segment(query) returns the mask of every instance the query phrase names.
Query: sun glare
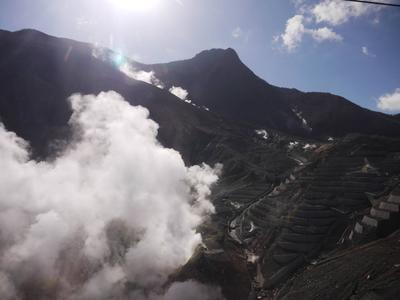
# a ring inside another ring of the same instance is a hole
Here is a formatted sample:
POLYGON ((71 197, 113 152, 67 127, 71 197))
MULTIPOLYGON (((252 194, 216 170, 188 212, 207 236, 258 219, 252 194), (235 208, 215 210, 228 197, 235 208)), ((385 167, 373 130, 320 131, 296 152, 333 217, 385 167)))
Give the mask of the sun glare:
POLYGON ((159 0, 111 0, 118 8, 129 11, 138 11, 143 12, 150 11, 156 8, 159 2, 159 0))

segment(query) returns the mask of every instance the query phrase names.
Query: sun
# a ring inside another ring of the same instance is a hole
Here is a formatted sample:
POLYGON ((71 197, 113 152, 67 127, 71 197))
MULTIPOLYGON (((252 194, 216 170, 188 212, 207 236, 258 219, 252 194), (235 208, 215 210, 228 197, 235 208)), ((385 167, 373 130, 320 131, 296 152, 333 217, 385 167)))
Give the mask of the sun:
POLYGON ((159 0, 111 0, 117 8, 122 9, 128 11, 135 11, 144 12, 153 10, 158 6, 159 2, 159 0))

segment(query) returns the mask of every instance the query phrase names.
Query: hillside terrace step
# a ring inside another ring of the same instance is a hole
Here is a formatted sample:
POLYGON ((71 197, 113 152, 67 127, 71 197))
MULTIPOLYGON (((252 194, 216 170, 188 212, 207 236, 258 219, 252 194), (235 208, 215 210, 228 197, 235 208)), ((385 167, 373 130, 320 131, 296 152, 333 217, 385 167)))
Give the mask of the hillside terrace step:
POLYGON ((347 172, 333 172, 320 170, 316 170, 312 172, 311 172, 307 175, 312 176, 313 176, 317 178, 322 178, 326 177, 326 179, 333 178, 333 177, 338 178, 339 178, 345 174, 347 172))
POLYGON ((381 157, 383 158, 387 156, 388 152, 389 151, 383 150, 370 150, 364 149, 366 150, 360 150, 355 153, 358 156, 370 158, 371 157, 377 158, 375 157, 381 157))
POLYGON ((381 183, 377 183, 373 180, 370 180, 361 182, 350 180, 346 178, 343 178, 343 179, 335 181, 320 181, 316 180, 313 184, 314 186, 327 187, 339 187, 360 188, 370 188, 371 186, 376 187, 381 187, 384 185, 381 183))
POLYGON ((363 182, 357 182, 349 180, 345 179, 347 180, 343 180, 343 186, 346 187, 356 187, 360 188, 369 189, 374 188, 372 189, 378 188, 382 188, 384 184, 373 181, 375 180, 363 182))
MULTIPOLYGON (((345 169, 356 168, 361 167, 364 163, 365 162, 358 161, 354 162, 348 161, 339 161, 335 162, 329 161, 327 165, 324 166, 328 167, 332 167, 345 169)), ((321 167, 323 167, 322 165, 321 167)))
POLYGON ((298 181, 301 182, 306 183, 311 182, 313 181, 315 177, 311 176, 303 176, 299 178, 298 181))
POLYGON ((376 178, 376 179, 381 178, 383 178, 374 173, 355 172, 347 174, 346 173, 346 177, 353 178, 366 178, 371 179, 376 178))
POLYGON ((308 218, 308 219, 289 216, 287 218, 286 216, 283 220, 290 223, 294 225, 311 226, 325 226, 330 225, 336 221, 336 219, 334 218, 323 218, 325 219, 308 218))
POLYGON ((380 209, 392 212, 399 212, 399 206, 400 204, 395 203, 385 202, 383 202, 383 201, 379 203, 379 209, 380 209))
POLYGON ((319 165, 318 165, 316 169, 320 169, 335 170, 342 170, 357 166, 361 165, 359 164, 361 163, 354 164, 346 163, 334 163, 326 162, 319 165))
POLYGON ((265 279, 264 284, 265 289, 270 289, 276 286, 280 283, 286 281, 284 280, 288 279, 291 274, 301 266, 304 264, 305 260, 304 256, 300 255, 297 258, 288 264, 273 272, 272 275, 268 275, 265 279))
POLYGON ((273 219, 279 219, 277 218, 281 215, 280 211, 274 210, 268 211, 256 209, 255 207, 250 208, 246 213, 248 217, 250 217, 254 216, 261 219, 265 219, 264 218, 272 220, 273 219))
POLYGON ((324 163, 327 165, 331 165, 335 166, 342 165, 358 165, 364 163, 363 159, 358 159, 353 157, 349 157, 345 158, 344 157, 340 158, 335 158, 331 157, 324 163))
POLYGON ((376 218, 377 217, 368 216, 364 216, 361 222, 363 222, 361 223, 369 226, 372 227, 377 227, 379 223, 380 219, 376 218))
POLYGON ((279 226, 281 222, 280 220, 276 218, 272 218, 271 216, 268 216, 268 218, 261 218, 252 214, 249 214, 248 216, 248 220, 253 221, 254 225, 258 227, 265 228, 270 227, 274 227, 279 226))
MULTIPOLYGON (((250 190, 246 191, 236 191, 232 193, 231 194, 231 195, 244 196, 252 195, 256 196, 260 194, 263 194, 264 192, 264 190, 260 191, 254 190, 250 190)), ((267 191, 266 189, 265 192, 267 191)))
POLYGON ((398 195, 390 194, 390 195, 387 201, 388 202, 399 204, 400 204, 400 195, 398 195))
POLYGON ((286 228, 292 232, 302 234, 323 234, 327 233, 330 229, 330 226, 306 226, 290 224, 292 225, 286 228))
POLYGON ((277 208, 276 204, 271 202, 272 201, 264 200, 260 201, 256 203, 255 203, 253 207, 258 207, 268 210, 276 210, 277 208))
POLYGON ((367 198, 364 192, 344 192, 343 194, 343 198, 349 198, 355 200, 366 200, 367 198))
POLYGON ((364 183, 366 184, 371 183, 378 185, 384 185, 384 183, 386 180, 385 178, 381 177, 372 178, 368 177, 356 177, 347 175, 340 179, 344 182, 352 182, 361 184, 364 183))
POLYGON ((335 186, 330 187, 316 186, 313 184, 310 188, 309 190, 314 192, 318 192, 337 193, 343 192, 356 193, 363 193, 366 191, 370 190, 372 187, 369 189, 358 187, 335 186))
POLYGON ((325 186, 318 185, 317 182, 316 182, 312 184, 309 189, 311 191, 319 192, 321 191, 323 192, 328 191, 332 191, 343 190, 343 187, 339 185, 325 186))
POLYGON ((365 199, 354 199, 341 197, 337 197, 334 205, 331 205, 338 208, 341 207, 340 209, 345 211, 348 210, 353 211, 351 210, 357 209, 366 208, 364 207, 370 203, 365 199))
POLYGON ((279 264, 280 265, 285 265, 291 262, 296 259, 299 255, 300 254, 295 253, 292 253, 288 254, 273 254, 272 256, 273 260, 279 264))
POLYGON ((364 227, 358 222, 356 222, 354 229, 355 232, 359 234, 362 234, 364 230, 364 227))
POLYGON ((326 181, 316 180, 315 181, 313 184, 313 186, 329 187, 333 187, 340 186, 344 183, 343 182, 342 180, 331 181, 333 180, 326 181))
POLYGON ((318 246, 320 246, 316 243, 303 243, 283 242, 278 242, 277 244, 280 248, 289 252, 302 253, 308 253, 310 252, 318 246))
POLYGON ((298 209, 297 211, 296 209, 295 215, 296 217, 309 218, 327 218, 336 216, 336 213, 331 210, 326 209, 324 210, 311 210, 313 211, 308 210, 304 210, 298 209))
POLYGON ((370 214, 372 217, 376 217, 381 219, 385 219, 386 220, 390 218, 390 213, 389 211, 373 208, 371 208, 370 213, 370 214))
POLYGON ((270 212, 269 210, 265 209, 258 208, 253 206, 248 211, 248 215, 253 215, 261 218, 265 218, 270 212))
POLYGON ((287 233, 285 233, 281 235, 281 239, 284 241, 286 241, 298 243, 316 243, 320 241, 325 237, 325 235, 309 234, 288 233, 287 233))
POLYGON ((346 171, 340 172, 322 171, 323 170, 319 171, 315 171, 314 173, 315 177, 320 178, 339 178, 345 175, 346 171))
MULTIPOLYGON (((255 197, 261 194, 263 194, 263 192, 253 191, 255 190, 248 190, 250 191, 246 191, 234 192, 229 195, 231 197, 255 197)), ((264 191, 267 192, 267 190, 264 191)))
POLYGON ((303 198, 306 199, 313 201, 315 200, 319 200, 323 199, 326 200, 331 197, 332 194, 330 193, 315 192, 311 191, 307 191, 304 196, 303 198))
POLYGON ((314 197, 316 198, 306 196, 305 198, 304 196, 304 203, 312 205, 323 205, 331 207, 334 207, 338 205, 338 203, 336 199, 329 199, 325 196, 326 197, 314 197))
POLYGON ((336 167, 320 166, 315 171, 316 174, 321 173, 336 173, 343 173, 347 171, 348 169, 352 169, 351 168, 343 167, 336 167))
POLYGON ((328 210, 329 208, 329 207, 322 205, 311 205, 305 203, 298 207, 298 210, 307 211, 320 211, 328 210))

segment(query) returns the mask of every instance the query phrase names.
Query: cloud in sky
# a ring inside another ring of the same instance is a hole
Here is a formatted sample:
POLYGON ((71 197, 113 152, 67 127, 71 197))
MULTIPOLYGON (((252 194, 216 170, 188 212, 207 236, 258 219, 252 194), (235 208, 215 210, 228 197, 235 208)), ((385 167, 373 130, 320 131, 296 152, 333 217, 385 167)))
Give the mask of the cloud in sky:
POLYGON ((236 38, 240 38, 242 37, 244 33, 242 29, 239 27, 237 27, 232 31, 231 35, 232 33, 232 37, 236 38))
POLYGON ((333 26, 336 26, 348 22, 352 18, 356 18, 377 11, 381 8, 379 6, 352 2, 347 2, 339 0, 325 0, 316 5, 311 11, 314 16, 317 23, 325 22, 333 26))
POLYGON ((305 34, 311 36, 315 41, 320 43, 324 41, 342 41, 343 37, 332 28, 345 23, 352 19, 367 15, 380 10, 381 8, 374 5, 370 5, 366 4, 347 2, 339 0, 324 0, 312 6, 305 4, 307 2, 295 0, 291 2, 296 6, 297 14, 287 21, 284 33, 273 38, 275 42, 280 40, 285 48, 290 52, 297 48, 301 43, 305 34), (324 26, 320 27, 323 22, 331 27, 324 26))
POLYGON ((54 299, 113 299, 180 300, 198 297, 198 293, 205 293, 215 300, 222 296, 218 289, 191 282, 172 285, 168 291, 162 291, 167 277, 190 258, 196 246, 201 243, 202 238, 195 228, 215 210, 209 199, 210 188, 218 179, 221 168, 219 164, 213 168, 206 165, 186 167, 179 153, 174 150, 165 148, 157 141, 158 124, 148 118, 149 112, 144 107, 132 107, 116 92, 102 92, 97 96, 76 94, 69 98, 73 112, 69 123, 74 132, 74 141, 55 160, 38 162, 29 159, 29 146, 27 142, 0 126, 0 216, 0 291, 2 299, 18 299, 28 292, 54 299), (125 287, 129 282, 136 286, 132 291, 125 287), (182 299, 169 295, 186 295, 182 299), (154 292, 144 295, 144 290, 154 292))
POLYGON ((245 30, 239 26, 238 26, 232 30, 231 35, 234 39, 242 41, 246 43, 248 42, 252 34, 252 31, 250 30, 245 30))
POLYGON ((328 41, 341 41, 343 38, 339 34, 335 33, 332 29, 325 27, 314 29, 306 28, 304 24, 305 18, 303 15, 296 15, 287 21, 286 26, 285 32, 277 38, 275 38, 275 41, 279 41, 280 38, 284 46, 290 52, 297 48, 303 39, 304 35, 308 35, 312 37, 315 41, 319 42, 328 41))
POLYGON ((343 40, 342 36, 341 36, 333 31, 332 29, 325 27, 321 27, 323 28, 313 29, 309 30, 309 32, 314 39, 315 40, 318 42, 329 41, 341 41, 343 40))
POLYGON ((291 51, 298 47, 302 40, 305 32, 305 28, 303 24, 304 16, 300 15, 295 15, 295 16, 289 19, 286 24, 286 28, 284 33, 281 36, 282 41, 284 46, 290 51, 291 51))
POLYGON ((362 46, 361 49, 362 53, 367 56, 374 57, 376 57, 376 55, 370 52, 368 48, 366 46, 362 46))
POLYGON ((380 97, 379 97, 377 105, 379 109, 381 109, 387 111, 400 111, 400 88, 397 88, 393 93, 389 93, 385 94, 380 97))

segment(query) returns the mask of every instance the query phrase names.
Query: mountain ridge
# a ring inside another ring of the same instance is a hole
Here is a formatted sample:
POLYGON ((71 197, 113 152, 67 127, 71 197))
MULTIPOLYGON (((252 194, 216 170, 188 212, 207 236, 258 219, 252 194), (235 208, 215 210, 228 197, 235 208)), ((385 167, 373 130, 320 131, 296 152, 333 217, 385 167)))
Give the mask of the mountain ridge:
POLYGON ((180 86, 188 91, 193 101, 209 108, 225 117, 259 126, 280 130, 289 134, 319 138, 325 138, 329 136, 343 136, 349 133, 378 134, 392 136, 400 136, 400 124, 397 119, 389 115, 364 108, 340 96, 334 94, 321 92, 303 92, 296 89, 285 88, 272 85, 258 76, 245 65, 241 61, 237 53, 232 48, 204 50, 192 58, 163 64, 137 65, 148 71, 152 70, 168 86, 180 86), (229 103, 229 110, 224 110, 229 103))
MULTIPOLYGON (((297 89, 274 86, 258 76, 242 62, 236 51, 231 48, 221 49, 215 48, 202 51, 191 58, 165 63, 145 64, 132 60, 128 60, 137 70, 152 71, 165 84, 167 89, 173 86, 180 86, 189 92, 188 96, 194 103, 205 107, 227 119, 246 124, 252 127, 277 130, 287 134, 320 139, 325 139, 331 136, 340 137, 350 133, 373 134, 392 136, 400 136, 400 119, 396 116, 389 115, 364 108, 338 95, 322 92, 303 92, 297 89)), ((15 32, 0 30, 0 37, 17 37, 25 42, 29 42, 35 39, 50 42, 58 41, 62 44, 73 44, 79 47, 89 49, 94 47, 88 43, 75 41, 70 39, 54 37, 33 29, 24 29, 15 32)))

